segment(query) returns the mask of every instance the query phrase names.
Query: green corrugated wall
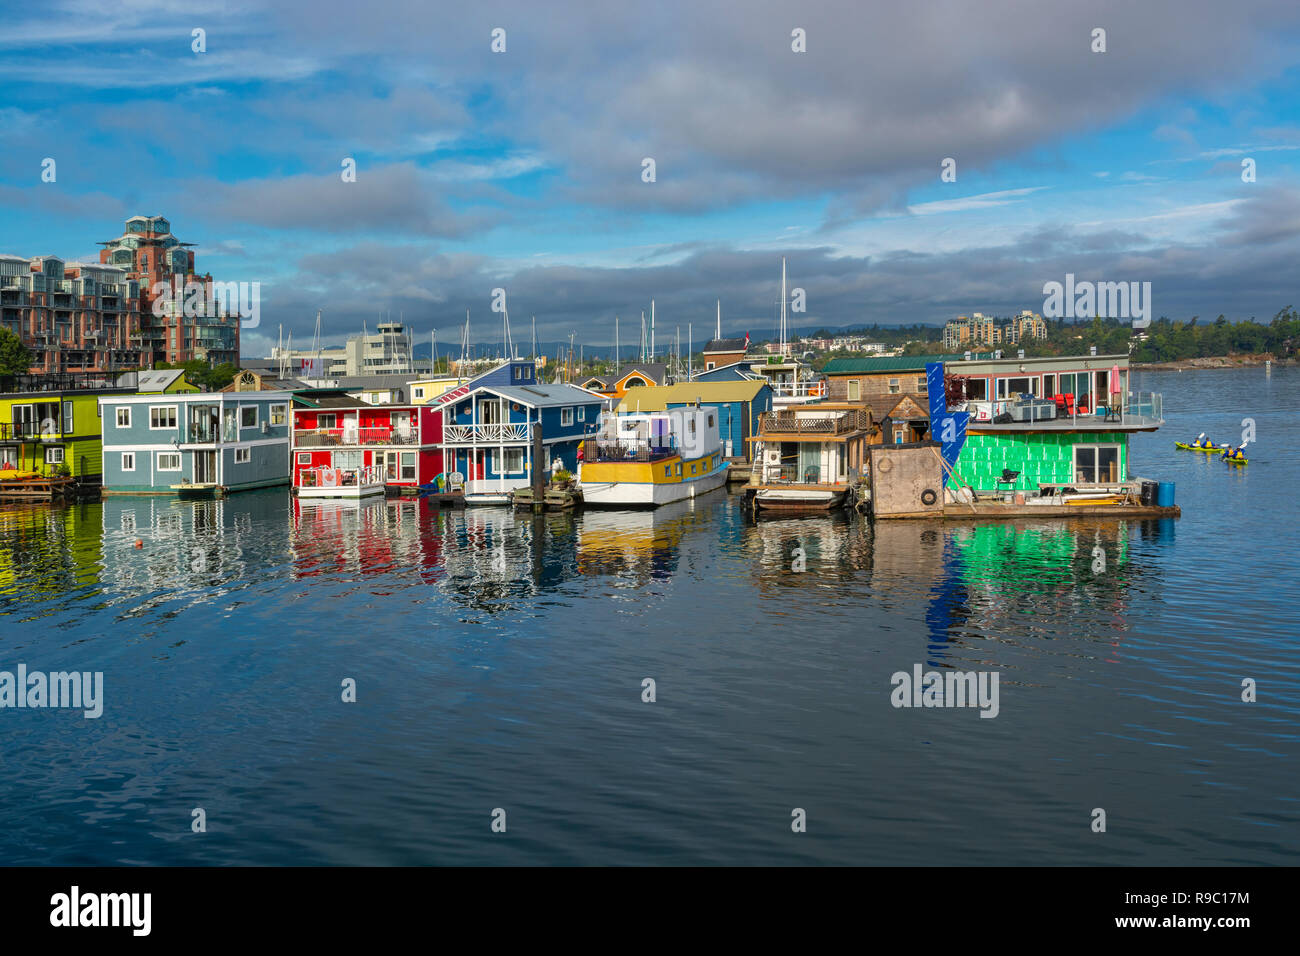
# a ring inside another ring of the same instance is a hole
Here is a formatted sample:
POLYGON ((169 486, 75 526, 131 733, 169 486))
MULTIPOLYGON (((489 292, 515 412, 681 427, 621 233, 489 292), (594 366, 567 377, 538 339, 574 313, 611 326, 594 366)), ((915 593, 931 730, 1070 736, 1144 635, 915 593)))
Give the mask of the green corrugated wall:
POLYGON ((1119 480, 1127 479, 1127 434, 1102 432, 1093 434, 1067 433, 1030 433, 987 435, 968 435, 957 461, 956 474, 948 483, 954 487, 961 483, 972 485, 977 491, 992 491, 1009 489, 1037 491, 1039 483, 1068 483, 1073 481, 1073 449, 1076 444, 1116 444, 1120 445, 1119 464, 1119 480), (1005 469, 1021 472, 1014 485, 997 485, 996 481, 1005 469))

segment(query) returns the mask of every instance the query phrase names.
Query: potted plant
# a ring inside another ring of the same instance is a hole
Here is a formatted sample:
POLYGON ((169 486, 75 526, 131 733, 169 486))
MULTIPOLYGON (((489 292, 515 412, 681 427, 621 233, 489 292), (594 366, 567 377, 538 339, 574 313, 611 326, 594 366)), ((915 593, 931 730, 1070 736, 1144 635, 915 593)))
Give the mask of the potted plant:
POLYGON ((569 488, 573 477, 571 472, 566 469, 559 469, 552 474, 552 484, 558 488, 569 488))

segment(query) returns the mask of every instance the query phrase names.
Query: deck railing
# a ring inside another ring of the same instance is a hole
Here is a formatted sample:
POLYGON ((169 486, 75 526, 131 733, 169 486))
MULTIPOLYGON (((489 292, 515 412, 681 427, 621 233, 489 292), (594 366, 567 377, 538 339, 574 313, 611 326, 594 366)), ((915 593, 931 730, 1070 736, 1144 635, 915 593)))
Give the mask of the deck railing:
POLYGON ((649 462, 678 455, 679 450, 671 445, 658 445, 646 440, 634 439, 597 439, 589 438, 582 441, 583 460, 587 462, 649 462))
POLYGON ((443 439, 445 443, 500 442, 519 442, 529 440, 529 425, 525 423, 505 424, 449 425, 444 428, 443 439))
POLYGON ((300 487, 314 488, 319 487, 352 487, 383 484, 385 480, 383 469, 379 467, 367 467, 353 470, 335 469, 328 467, 316 467, 300 471, 299 483, 300 487))
POLYGON ((364 427, 354 428, 337 428, 294 429, 294 442, 297 447, 325 447, 367 445, 414 445, 419 443, 418 435, 413 429, 407 432, 389 428, 364 427))
POLYGON ((850 410, 835 414, 809 415, 797 415, 790 411, 778 412, 765 412, 760 415, 760 433, 840 435, 870 427, 869 416, 866 410, 850 410))

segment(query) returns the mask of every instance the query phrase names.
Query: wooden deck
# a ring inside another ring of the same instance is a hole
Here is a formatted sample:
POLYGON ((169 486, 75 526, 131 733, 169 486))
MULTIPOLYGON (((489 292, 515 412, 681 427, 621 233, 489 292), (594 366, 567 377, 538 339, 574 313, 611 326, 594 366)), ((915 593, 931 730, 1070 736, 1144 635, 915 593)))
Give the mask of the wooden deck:
POLYGON ((76 498, 79 492, 77 481, 71 477, 53 476, 36 476, 25 478, 16 478, 0 480, 0 499, 33 501, 46 500, 51 501, 76 498))

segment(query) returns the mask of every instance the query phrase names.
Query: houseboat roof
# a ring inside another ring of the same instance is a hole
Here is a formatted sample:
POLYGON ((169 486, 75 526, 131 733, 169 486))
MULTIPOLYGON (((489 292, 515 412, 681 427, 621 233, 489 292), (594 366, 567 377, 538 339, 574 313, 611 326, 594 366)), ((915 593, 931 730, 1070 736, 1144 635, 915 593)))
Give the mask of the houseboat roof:
MULTIPOLYGON (((822 372, 827 375, 865 373, 905 372, 910 371, 923 372, 927 364, 937 362, 950 363, 964 361, 965 353, 907 357, 855 358, 836 358, 831 360, 823 367, 822 372)), ((992 352, 985 356, 972 355, 972 360, 991 360, 992 352)))
POLYGON ((605 397, 575 385, 563 384, 508 386, 481 385, 470 392, 489 391, 515 402, 533 407, 545 407, 580 404, 597 404, 605 401, 605 397))
POLYGON ((163 391, 174 383, 179 378, 185 374, 184 369, 163 369, 161 370, 141 370, 138 374, 138 390, 142 392, 147 391, 163 391))
POLYGON ((690 404, 699 401, 704 403, 723 402, 752 401, 763 389, 771 387, 766 381, 758 380, 680 383, 675 385, 634 389, 627 392, 617 409, 618 413, 664 411, 669 404, 690 404))

